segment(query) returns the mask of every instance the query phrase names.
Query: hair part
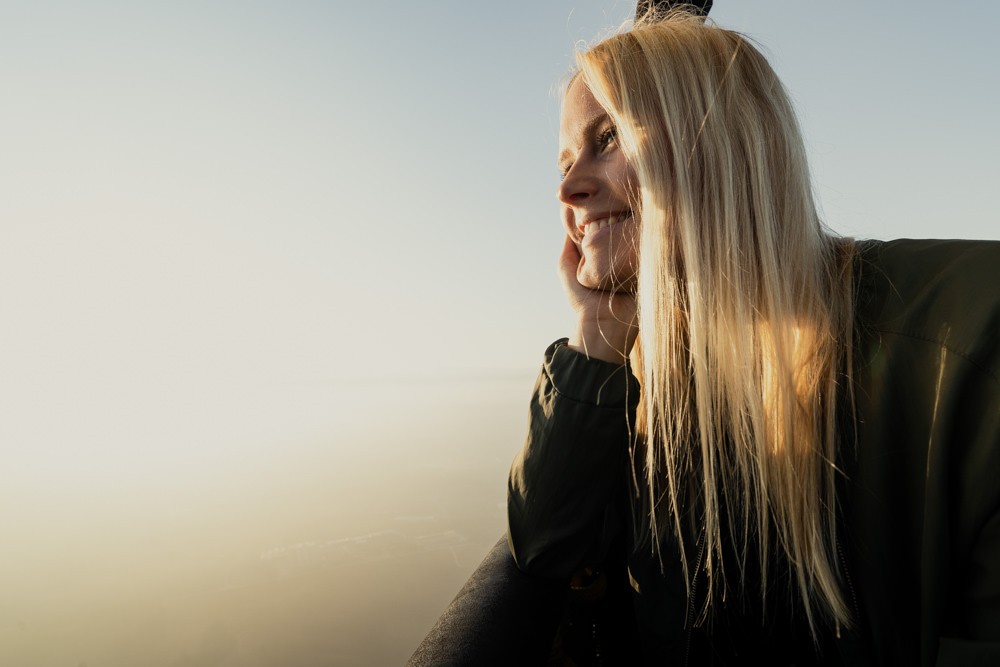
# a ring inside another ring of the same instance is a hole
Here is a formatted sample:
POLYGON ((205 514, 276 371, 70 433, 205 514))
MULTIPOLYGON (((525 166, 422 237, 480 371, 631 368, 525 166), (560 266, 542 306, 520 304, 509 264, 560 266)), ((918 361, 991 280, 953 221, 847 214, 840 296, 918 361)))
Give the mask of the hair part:
POLYGON ((838 389, 848 376, 852 329, 851 242, 826 233, 816 212, 803 142, 789 97, 768 62, 743 35, 708 24, 702 16, 682 11, 646 20, 578 55, 579 74, 618 127, 620 145, 636 171, 642 192, 636 215, 641 221, 638 287, 639 339, 632 361, 643 382, 637 430, 645 444, 641 465, 648 507, 647 524, 657 551, 675 535, 689 587, 692 549, 684 542, 685 522, 697 513, 710 595, 726 588, 721 556, 726 538, 735 540, 744 563, 748 548, 758 549, 762 587, 767 585, 771 540, 787 560, 814 638, 819 618, 847 625, 851 618, 841 585, 837 555, 835 464, 838 389))

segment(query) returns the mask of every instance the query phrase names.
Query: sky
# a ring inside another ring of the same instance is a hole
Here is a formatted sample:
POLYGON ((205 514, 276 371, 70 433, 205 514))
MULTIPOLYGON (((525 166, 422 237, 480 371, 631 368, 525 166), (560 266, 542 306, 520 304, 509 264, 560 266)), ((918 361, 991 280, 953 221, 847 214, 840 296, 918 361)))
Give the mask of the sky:
MULTIPOLYGON (((521 0, 509 2, 146 2, 0 1, 0 488, 0 525, 18 541, 7 577, 27 601, 46 584, 65 550, 91 539, 90 553, 129 547, 142 521, 166 520, 178 535, 197 535, 208 559, 216 524, 197 523, 204 514, 241 527, 246 550, 298 541, 294 518, 307 503, 367 499, 391 514, 406 494, 385 492, 386 483, 425 494, 416 466, 446 487, 455 462, 489 461, 490 512, 523 425, 522 411, 543 349, 573 325, 554 270, 563 237, 555 198, 559 87, 572 65, 574 51, 630 19, 635 3, 618 0, 521 0), (252 529, 247 507, 269 517, 252 529), (342 496, 308 495, 338 488, 342 496)), ((927 237, 1000 238, 995 184, 1000 180, 1000 86, 998 81, 1000 4, 984 2, 808 3, 789 0, 718 0, 713 20, 755 38, 789 89, 801 119, 824 221, 837 233, 868 238, 927 237)), ((366 533, 362 509, 344 508, 310 518, 333 540, 366 533)), ((0 634, 27 613, 10 602, 0 609, 0 634)), ((93 563, 60 579, 85 590, 93 563)))

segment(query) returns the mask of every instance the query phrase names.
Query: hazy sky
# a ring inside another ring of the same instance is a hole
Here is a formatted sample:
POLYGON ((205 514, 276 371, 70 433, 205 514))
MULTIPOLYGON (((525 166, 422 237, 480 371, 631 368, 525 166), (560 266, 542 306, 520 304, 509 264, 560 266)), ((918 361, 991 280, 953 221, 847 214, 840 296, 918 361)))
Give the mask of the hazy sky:
MULTIPOLYGON (((621 0, 521 0, 509 2, 257 2, 0 1, 0 512, 0 525, 19 525, 26 540, 41 530, 21 516, 73 517, 93 497, 145 499, 139 489, 160 488, 164 504, 196 476, 207 489, 226 484, 235 460, 280 461, 289 441, 325 439, 339 465, 392 467, 392 451, 376 462, 356 452, 386 444, 365 442, 363 425, 377 420, 383 431, 414 409, 405 387, 420 386, 424 427, 455 418, 454 402, 434 403, 432 386, 449 386, 490 401, 481 379, 505 379, 525 395, 545 345, 568 332, 570 320, 554 271, 562 237, 555 198, 559 83, 572 63, 572 50, 630 18, 635 3, 621 0)), ((1000 156, 999 4, 991 2, 822 3, 787 0, 717 0, 713 19, 757 38, 784 80, 799 110, 824 218, 836 232, 872 238, 917 237, 1000 238, 996 196, 1000 156)), ((45 528, 54 536, 63 528, 55 518, 45 528)))
MULTIPOLYGON (((204 391, 218 383, 247 387, 266 382, 328 382, 360 377, 496 372, 533 366, 547 341, 564 333, 568 319, 553 268, 561 237, 555 199, 556 87, 570 65, 573 43, 599 35, 630 17, 634 2, 557 0, 492 3, 458 2, 94 2, 7 2, 0 4, 0 178, 0 285, 4 396, 29 412, 56 395, 79 405, 115 387, 133 399, 153 387, 204 391)), ((760 40, 794 96, 802 119, 824 215, 835 231, 869 237, 997 237, 998 73, 1000 45, 991 32, 1000 16, 997 3, 869 3, 864 14, 845 3, 719 0, 713 18, 760 40)))

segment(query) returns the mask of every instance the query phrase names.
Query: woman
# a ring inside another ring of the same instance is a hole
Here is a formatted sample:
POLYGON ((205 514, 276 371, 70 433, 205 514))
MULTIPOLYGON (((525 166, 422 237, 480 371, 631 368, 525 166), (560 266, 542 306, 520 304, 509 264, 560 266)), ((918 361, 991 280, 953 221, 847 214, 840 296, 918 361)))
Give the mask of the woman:
POLYGON ((801 136, 787 95, 767 62, 745 38, 677 11, 663 18, 648 18, 578 56, 579 68, 565 94, 560 137, 561 199, 567 235, 559 270, 579 323, 572 336, 550 346, 533 397, 528 441, 510 470, 509 545, 522 571, 565 580, 624 554, 644 658, 648 663, 742 664, 755 657, 769 664, 1000 664, 1000 372, 999 243, 933 241, 853 242, 825 232, 815 210, 801 136))

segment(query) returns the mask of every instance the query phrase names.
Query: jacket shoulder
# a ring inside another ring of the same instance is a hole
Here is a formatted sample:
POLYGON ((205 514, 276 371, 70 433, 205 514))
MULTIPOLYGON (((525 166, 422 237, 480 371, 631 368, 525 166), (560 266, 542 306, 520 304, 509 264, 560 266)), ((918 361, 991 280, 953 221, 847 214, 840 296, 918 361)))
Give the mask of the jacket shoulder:
POLYGON ((1000 338, 1000 241, 938 240, 901 239, 887 242, 875 241, 859 241, 856 265, 858 279, 857 304, 858 326, 863 333, 892 334, 938 345, 960 355, 998 380, 997 342, 1000 338))

